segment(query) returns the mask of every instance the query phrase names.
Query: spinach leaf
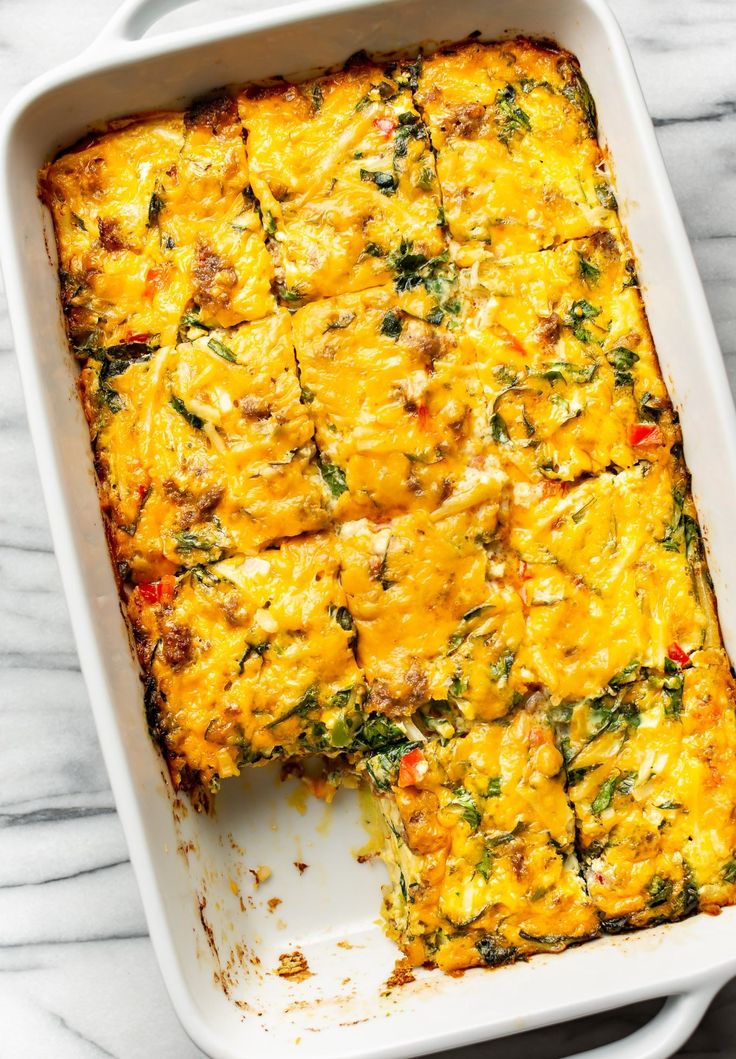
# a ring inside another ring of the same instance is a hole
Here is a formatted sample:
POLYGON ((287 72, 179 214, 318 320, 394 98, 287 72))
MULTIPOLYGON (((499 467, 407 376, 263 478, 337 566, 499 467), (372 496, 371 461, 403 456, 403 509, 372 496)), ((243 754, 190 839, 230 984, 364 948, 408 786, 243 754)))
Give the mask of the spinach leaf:
POLYGON ((231 349, 223 343, 212 337, 207 344, 212 351, 226 361, 233 363, 238 363, 237 359, 231 349))
POLYGON ((462 817, 474 831, 478 829, 481 821, 481 814, 473 797, 470 793, 464 786, 460 785, 454 789, 453 793, 454 797, 450 804, 459 805, 462 809, 462 817))
POLYGON ((398 178, 395 174, 377 171, 371 171, 360 168, 360 177, 362 181, 374 183, 377 189, 386 196, 390 196, 394 194, 398 188, 398 178))
POLYGON ((507 84, 498 91, 495 98, 496 120, 498 127, 498 138, 505 146, 509 147, 510 143, 515 135, 522 136, 532 128, 529 116, 516 102, 517 97, 515 88, 511 84, 507 84))
POLYGON ((673 890, 673 885, 672 880, 663 878, 659 875, 654 875, 650 881, 647 889, 649 896, 648 906, 651 908, 667 903, 671 898, 673 890))
POLYGON ((497 967, 509 963, 515 959, 518 951, 515 947, 501 944, 497 939, 491 936, 487 936, 476 942, 475 947, 487 966, 492 967, 497 967))
POLYGON ((601 271, 595 264, 578 251, 577 254, 579 261, 579 270, 581 279, 589 286, 595 286, 600 279, 601 271))
POLYGON ((316 687, 310 687, 296 703, 296 704, 279 717, 274 720, 264 727, 268 730, 272 729, 287 720, 295 716, 303 718, 319 706, 319 702, 316 687))
POLYGON ((568 60, 562 60, 559 65, 560 72, 567 82, 562 89, 562 94, 571 102, 581 110, 590 138, 597 138, 597 113, 595 104, 589 88, 578 67, 568 60))
POLYGON ((201 430, 205 426, 205 421, 200 417, 187 409, 183 401, 176 395, 172 395, 170 399, 170 404, 178 414, 179 413, 193 428, 201 430))
POLYGON ((730 884, 732 883, 736 883, 736 858, 733 858, 727 862, 722 871, 722 877, 723 881, 730 884))
POLYGON ((322 477, 329 489, 333 497, 338 498, 346 492, 348 487, 346 481, 345 472, 338 466, 329 462, 323 458, 319 462, 319 466, 322 477))
POLYGON ((398 339, 402 331, 402 321, 400 315, 393 310, 389 310, 383 317, 380 327, 381 334, 394 339, 398 339))
POLYGON ((610 806, 614 796, 619 779, 619 775, 613 775, 604 781, 591 805, 592 812, 597 815, 603 812, 610 806))
POLYGON ((633 386, 634 380, 631 369, 635 363, 639 361, 639 356, 634 351, 622 346, 617 346, 610 350, 606 355, 607 360, 614 370, 614 383, 616 387, 633 386))
POLYGON ((584 321, 593 319, 600 315, 602 310, 585 299, 580 299, 573 302, 563 319, 563 323, 570 328, 577 339, 584 344, 590 343, 592 337, 589 331, 584 325, 584 321))
POLYGON ((160 212, 164 209, 166 204, 164 198, 155 190, 150 198, 148 210, 148 219, 147 226, 151 228, 158 225, 160 212))
POLYGON ((269 640, 256 643, 248 643, 239 661, 238 666, 239 673, 242 674, 244 670, 244 666, 246 661, 255 656, 262 658, 270 646, 269 640))

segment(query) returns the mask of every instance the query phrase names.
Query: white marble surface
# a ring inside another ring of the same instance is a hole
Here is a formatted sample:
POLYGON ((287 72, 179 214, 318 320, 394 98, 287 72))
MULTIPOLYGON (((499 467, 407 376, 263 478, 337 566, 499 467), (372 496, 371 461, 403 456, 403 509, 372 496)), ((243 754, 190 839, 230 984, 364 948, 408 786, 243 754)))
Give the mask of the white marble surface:
MULTIPOLYGON (((141 905, 103 765, 70 631, 25 417, 3 296, 0 290, 0 616, 0 954, 0 1059, 71 1059, 109 1055, 125 1059, 187 1059, 201 1055, 181 1031, 166 995, 147 935, 141 905)), ((736 1, 727 0, 611 0, 629 42, 702 275, 732 382, 736 390, 736 1)), ((118 0, 0 0, 0 105, 31 78, 85 48, 116 6, 118 0)), ((630 1032, 658 1008, 647 1004, 498 1043, 446 1054, 456 1059, 489 1057, 555 1059, 630 1032)), ((718 996, 702 1025, 681 1055, 724 1058, 736 1056, 736 981, 718 996)), ((238 10, 238 0, 210 0, 165 20, 171 26, 238 10)))

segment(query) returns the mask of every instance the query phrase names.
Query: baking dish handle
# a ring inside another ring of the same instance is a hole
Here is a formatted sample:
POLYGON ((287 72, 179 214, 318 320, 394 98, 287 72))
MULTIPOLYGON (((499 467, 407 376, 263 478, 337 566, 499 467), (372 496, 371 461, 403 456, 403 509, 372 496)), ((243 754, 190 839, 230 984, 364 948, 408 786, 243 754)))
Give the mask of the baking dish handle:
POLYGON ((707 983, 691 991, 669 997, 660 1011, 651 1021, 632 1034, 620 1040, 574 1055, 569 1059, 669 1059, 683 1045, 696 1029, 712 1000, 724 983, 718 981, 707 983))
POLYGON ((171 11, 195 1, 193 0, 124 0, 124 1, 98 35, 93 44, 94 49, 102 45, 109 45, 132 43, 141 38, 151 26, 171 11))

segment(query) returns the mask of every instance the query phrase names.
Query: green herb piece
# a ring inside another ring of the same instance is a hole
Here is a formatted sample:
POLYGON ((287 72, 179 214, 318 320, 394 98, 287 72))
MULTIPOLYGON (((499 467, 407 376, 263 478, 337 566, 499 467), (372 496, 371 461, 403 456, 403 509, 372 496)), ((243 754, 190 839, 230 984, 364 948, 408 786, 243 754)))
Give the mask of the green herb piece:
POLYGON ((623 346, 616 346, 605 355, 607 360, 614 370, 614 383, 616 387, 633 386, 634 378, 631 372, 632 367, 640 359, 637 353, 623 346))
POLYGON ((508 148, 515 135, 523 136, 526 132, 531 130, 531 122, 529 116, 516 102, 516 91, 512 84, 508 84, 498 91, 495 98, 496 118, 498 129, 498 138, 508 148))
POLYGON ((595 103, 589 88, 578 67, 568 60, 562 60, 559 65, 560 73, 567 81, 562 90, 563 95, 581 110, 591 139, 597 137, 597 115, 595 103))
POLYGON ((178 334, 178 338, 180 342, 185 341, 187 336, 187 329, 194 328, 207 332, 213 329, 210 326, 204 323, 199 319, 200 307, 194 305, 183 314, 179 321, 178 334))
POLYGON ((596 815, 600 814, 610 806, 614 796, 619 778, 618 774, 608 778, 601 786, 595 798, 592 803, 591 808, 596 815))
POLYGON ((427 132, 418 115, 411 112, 406 112, 398 115, 398 125, 394 138, 394 166, 396 167, 397 160, 406 156, 408 151, 408 143, 412 138, 418 141, 427 140, 427 132))
POLYGON ((212 337, 207 344, 212 351, 226 361, 233 363, 238 363, 237 359, 231 349, 223 343, 212 337))
POLYGON ((317 691, 316 687, 311 687, 305 693, 287 712, 266 725, 267 730, 272 729, 292 717, 297 716, 301 718, 305 717, 319 706, 317 691))
POLYGON ((615 692, 625 685, 633 683, 638 678, 641 665, 637 660, 632 660, 630 663, 611 677, 608 682, 608 688, 615 692))
POLYGON ((343 606, 335 608, 333 606, 330 610, 331 615, 342 629, 346 631, 352 631, 354 627, 353 617, 347 607, 343 606))
POLYGON ((393 310, 389 310, 384 314, 380 327, 380 334, 397 340, 400 335, 403 327, 401 318, 399 314, 393 310))
POLYGON ((418 742, 404 742, 389 747, 366 761, 366 768, 377 789, 384 791, 389 790, 395 779, 402 757, 422 744, 418 742))
POLYGON ((492 967, 498 967, 513 961, 516 957, 517 951, 516 947, 505 946, 490 935, 479 940, 475 945, 476 949, 487 966, 492 967))
POLYGON ((665 715, 670 718, 676 720, 681 716, 683 705, 684 675, 678 670, 665 676, 663 683, 663 691, 665 695, 665 715))
POLYGON ((176 550, 183 555, 190 555, 194 550, 208 552, 212 550, 213 546, 212 542, 205 538, 191 531, 182 531, 173 535, 176 542, 176 550))
MULTIPOLYGON (((72 211, 71 216, 73 224, 79 229, 86 232, 87 230, 84 220, 79 216, 72 211)), ((149 210, 149 220, 150 218, 150 208, 149 210)))
POLYGON ((501 793, 501 776, 489 778, 487 788, 485 794, 485 798, 491 798, 500 797, 501 793))
POLYGON ((374 257, 382 257, 386 255, 386 251, 382 249, 379 245, 373 242, 368 242, 365 247, 365 253, 374 257))
POLYGON ((667 903, 671 898, 673 890, 673 885, 672 881, 655 874, 650 881, 648 888, 649 900, 647 905, 651 908, 667 903))
POLYGON ((595 306, 585 299, 581 299, 573 302, 563 320, 564 324, 571 329, 576 338, 581 342, 585 344, 591 341, 591 334, 584 325, 584 321, 596 318, 602 312, 601 308, 595 306))
MULTIPOLYGON (((363 724, 359 734, 359 740, 362 745, 375 751, 401 744, 402 752, 406 752, 404 748, 406 744, 406 734, 402 729, 382 715, 373 713, 363 724)), ((419 744, 412 744, 412 748, 419 744)))
POLYGON ((280 283, 277 286, 277 293, 281 300, 288 302, 294 302, 302 300, 302 292, 296 288, 290 288, 280 283))
POLYGON ((593 380, 597 372, 598 366, 597 361, 589 364, 578 365, 565 361, 557 361, 546 364, 541 371, 533 373, 537 377, 543 378, 553 383, 559 380, 577 383, 586 384, 593 380))
POLYGON ((245 663, 252 657, 256 656, 262 658, 270 646, 269 640, 256 643, 248 643, 238 663, 238 670, 241 675, 243 673, 245 663))
POLYGON ((578 251, 577 254, 579 261, 579 270, 581 278, 588 286, 595 286, 600 279, 601 271, 595 264, 578 251))
POLYGON ((205 426, 205 421, 199 416, 187 409, 183 401, 177 395, 173 395, 170 399, 170 404, 193 428, 201 430, 205 426))
POLYGON ((338 466, 327 461, 324 458, 319 461, 319 466, 321 474, 333 497, 338 498, 346 492, 348 487, 346 481, 345 472, 338 466))
POLYGON ((736 858, 732 858, 724 867, 722 873, 722 877, 723 881, 730 884, 732 883, 736 883, 736 858))
POLYGON ((477 830, 481 821, 481 814, 473 797, 470 793, 464 786, 461 785, 455 788, 453 792, 454 796, 451 804, 460 806, 462 810, 462 818, 468 823, 472 830, 477 830))
POLYGON ((434 184, 434 172, 429 166, 425 166, 421 170, 417 181, 417 185, 421 190, 430 191, 434 184))
POLYGON ((642 395, 639 401, 639 416, 642 420, 650 422, 658 422, 664 409, 661 400, 648 391, 642 395))
POLYGON ((266 210, 263 214, 263 224, 268 235, 275 236, 277 233, 277 227, 275 218, 271 211, 266 210))
POLYGON ((490 419, 491 436, 496 443, 503 444, 509 444, 511 440, 506 423, 502 416, 497 412, 493 412, 490 419))
POLYGON ((398 178, 395 174, 377 171, 371 171, 360 168, 360 179, 365 182, 372 182, 380 192, 387 196, 394 195, 398 187, 398 178))
POLYGON ((579 524, 581 522, 589 508, 596 503, 596 497, 593 497, 584 504, 571 515, 572 520, 575 524, 579 524))
POLYGON ((481 875, 484 880, 487 881, 491 871, 493 860, 493 855, 488 847, 484 846, 483 852, 481 858, 478 862, 475 867, 476 872, 481 875))
POLYGON ((490 665, 489 670, 490 678, 495 682, 501 684, 505 684, 508 680, 515 657, 514 652, 507 651, 495 662, 490 665))
POLYGON ((159 216, 166 204, 162 196, 155 190, 150 198, 148 210, 148 219, 147 226, 151 228, 159 224, 159 216))
POLYGON ((315 395, 313 391, 302 383, 301 392, 302 402, 307 405, 309 405, 313 403, 315 399, 315 395))

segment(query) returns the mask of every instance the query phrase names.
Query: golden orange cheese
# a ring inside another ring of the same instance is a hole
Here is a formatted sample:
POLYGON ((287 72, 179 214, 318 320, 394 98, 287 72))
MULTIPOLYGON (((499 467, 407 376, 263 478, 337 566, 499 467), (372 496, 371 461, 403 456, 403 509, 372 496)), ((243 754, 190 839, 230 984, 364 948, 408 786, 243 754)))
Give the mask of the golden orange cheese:
POLYGON ((632 258, 598 138, 595 105, 575 58, 547 41, 517 39, 487 44, 472 39, 423 57, 376 61, 360 56, 320 78, 255 86, 174 112, 120 120, 43 167, 40 191, 54 218, 66 330, 81 367, 80 390, 89 425, 106 529, 141 663, 148 726, 164 751, 175 786, 198 796, 261 761, 325 755, 381 804, 390 883, 383 902, 387 928, 411 962, 454 971, 555 952, 593 937, 736 903, 736 686, 723 646, 677 420, 660 372, 632 258))

